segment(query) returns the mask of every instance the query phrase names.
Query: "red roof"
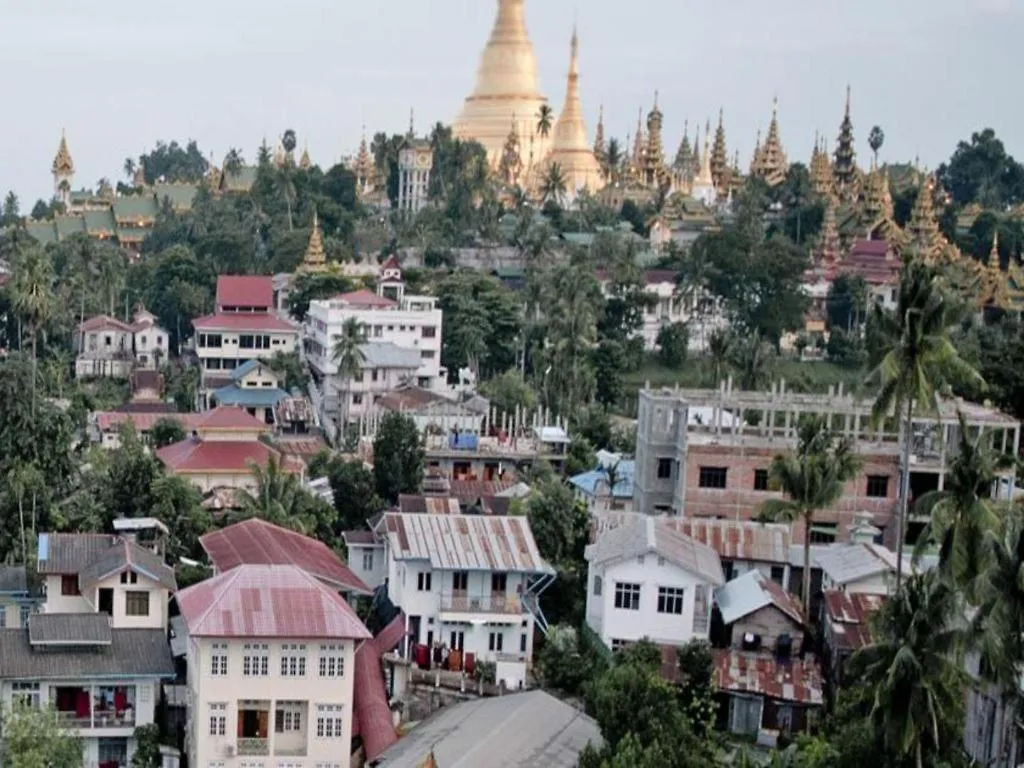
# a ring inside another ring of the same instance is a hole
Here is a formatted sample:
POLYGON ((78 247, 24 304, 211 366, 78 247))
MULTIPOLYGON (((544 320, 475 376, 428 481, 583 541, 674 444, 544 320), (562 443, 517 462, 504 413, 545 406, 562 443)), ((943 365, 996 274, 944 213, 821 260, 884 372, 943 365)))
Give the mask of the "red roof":
POLYGON ((879 256, 884 257, 889 251, 889 244, 884 240, 866 240, 862 239, 855 242, 851 248, 850 255, 860 255, 879 256))
POLYGON ((341 301, 353 307, 376 308, 387 308, 397 306, 395 301, 379 295, 367 289, 361 289, 356 291, 343 294, 334 297, 334 301, 341 301))
POLYGON ((219 406, 211 410, 195 415, 192 420, 193 428, 200 430, 243 430, 249 432, 256 430, 263 431, 269 431, 269 426, 238 406, 219 406))
POLYGON ((362 736, 367 761, 374 760, 398 740, 385 688, 380 658, 396 646, 405 634, 405 615, 400 611, 390 624, 371 640, 363 643, 356 651, 354 662, 355 675, 353 683, 354 690, 352 736, 362 736))
POLYGON ((886 598, 881 595, 854 593, 838 590, 825 590, 824 595, 824 607, 828 622, 831 642, 837 650, 850 651, 856 650, 870 644, 871 638, 869 619, 883 604, 886 598))
POLYGON ((243 565, 176 593, 177 602, 190 634, 199 637, 219 637, 365 639, 371 635, 344 598, 298 567, 291 565, 243 565))
POLYGON ((217 471, 235 474, 249 474, 253 466, 266 467, 271 457, 280 458, 283 471, 294 473, 301 473, 302 463, 287 457, 282 459, 277 451, 256 440, 225 441, 221 440, 204 440, 192 438, 159 449, 156 453, 157 458, 171 471, 177 473, 201 473, 217 471))
POLYGON ((132 332, 132 327, 112 317, 105 315, 100 315, 86 320, 78 325, 78 332, 86 332, 106 330, 115 330, 123 332, 132 332))
POLYGON ((216 291, 216 301, 218 309, 225 307, 250 307, 270 309, 273 305, 273 285, 271 276, 233 276, 223 275, 218 277, 216 291))
POLYGON ((714 665, 714 683, 719 690, 730 692, 756 694, 779 700, 819 706, 823 705, 823 683, 820 669, 813 656, 802 660, 795 658, 779 661, 770 655, 718 649, 713 651, 714 665))
POLYGON ((220 313, 197 318, 193 322, 193 327, 197 330, 216 330, 266 332, 274 331, 281 332, 297 332, 296 327, 274 314, 264 313, 220 313))
POLYGON ((252 518, 200 537, 200 542, 216 569, 223 572, 245 564, 282 565, 295 565, 320 579, 346 591, 370 594, 370 589, 346 565, 339 555, 321 542, 293 531, 280 527, 258 518, 252 518))
POLYGON ((381 272, 388 270, 396 270, 401 271, 402 268, 396 256, 393 253, 381 266, 381 272))

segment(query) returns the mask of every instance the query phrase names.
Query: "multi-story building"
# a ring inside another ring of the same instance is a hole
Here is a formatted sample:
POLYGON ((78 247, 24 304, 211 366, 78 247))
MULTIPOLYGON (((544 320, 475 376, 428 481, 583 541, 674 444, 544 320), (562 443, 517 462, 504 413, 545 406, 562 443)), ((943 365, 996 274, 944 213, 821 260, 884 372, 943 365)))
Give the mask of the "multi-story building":
MULTIPOLYGON (((863 464, 859 474, 847 484, 843 498, 831 508, 819 512, 811 532, 814 544, 849 540, 867 519, 889 543, 895 543, 892 522, 899 495, 901 445, 899 433, 889 426, 872 427, 871 402, 835 390, 823 395, 787 393, 784 383, 768 392, 733 391, 731 381, 718 390, 642 389, 639 396, 634 484, 634 509, 640 512, 744 520, 752 519, 763 501, 781 496, 769 483, 768 470, 773 456, 795 448, 800 420, 804 414, 826 415, 837 430, 853 439, 863 464)), ((938 414, 919 414, 912 420, 912 446, 909 479, 911 503, 922 494, 943 488, 956 448, 960 429, 957 413, 963 412, 970 433, 991 435, 996 450, 1016 456, 1020 442, 1020 422, 992 407, 949 399, 941 401, 938 414)), ((1014 492, 1013 469, 1003 470, 992 493, 1006 499, 1014 492)), ((927 521, 910 516, 907 539, 913 541, 927 521)), ((795 543, 802 543, 802 530, 794 531, 795 543)))
POLYGON ((443 645, 451 652, 458 652, 458 669, 482 660, 496 663, 496 679, 512 689, 525 685, 527 669, 532 660, 534 624, 547 629, 536 598, 554 579, 554 571, 541 557, 526 517, 447 514, 390 514, 384 516, 380 529, 386 540, 387 595, 407 618, 407 639, 430 649, 443 645))
POLYGON ((190 765, 229 768, 264 766, 349 768, 353 711, 354 656, 356 644, 371 636, 344 598, 311 574, 294 565, 241 565, 177 593, 176 599, 188 631, 186 658, 188 713, 184 739, 190 765))
POLYGON ((590 628, 614 651, 627 643, 647 638, 658 644, 678 646, 695 639, 708 641, 710 632, 713 590, 725 582, 718 554, 711 548, 677 532, 662 519, 647 515, 638 516, 602 533, 585 551, 588 567, 586 621, 590 628))
POLYGON ((75 376, 128 378, 135 369, 156 369, 169 358, 168 333, 156 323, 156 317, 139 305, 130 324, 106 315, 95 316, 79 324, 74 339, 74 347, 76 355, 75 376))
POLYGON ((160 529, 156 521, 133 520, 126 523, 122 534, 40 534, 38 545, 38 571, 44 582, 46 596, 40 612, 28 615, 25 628, 0 630, 0 695, 6 707, 19 703, 54 707, 60 722, 82 738, 86 766, 127 768, 135 748, 135 727, 153 723, 162 680, 174 677, 174 667, 167 639, 168 600, 175 587, 174 573, 164 562, 159 550, 143 547, 129 530, 145 525, 160 529))
POLYGON ((217 281, 215 313, 193 320, 193 327, 195 331, 194 346, 202 371, 202 384, 208 390, 232 384, 229 373, 249 360, 266 360, 278 353, 288 353, 296 351, 298 344, 298 328, 280 316, 274 309, 274 291, 272 278, 268 276, 220 276, 217 281))

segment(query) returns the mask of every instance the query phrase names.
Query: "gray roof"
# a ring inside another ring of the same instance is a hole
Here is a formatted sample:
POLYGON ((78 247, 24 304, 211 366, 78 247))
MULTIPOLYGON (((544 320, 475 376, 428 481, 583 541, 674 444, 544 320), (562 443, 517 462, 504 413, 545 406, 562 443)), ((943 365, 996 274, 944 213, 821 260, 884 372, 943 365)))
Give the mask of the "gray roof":
POLYGON ((414 349, 404 348, 390 342, 369 342, 359 346, 364 356, 363 368, 384 368, 415 369, 419 368, 422 362, 420 352, 414 349))
POLYGON ((172 654, 175 658, 184 657, 187 653, 187 644, 188 636, 187 625, 183 616, 178 615, 170 618, 169 622, 170 634, 170 645, 172 654))
POLYGON ((111 645, 111 631, 109 615, 102 613, 36 613, 28 616, 28 633, 30 645, 39 645, 82 646, 111 645))
POLYGON ((677 531, 664 519, 643 515, 602 533, 595 542, 586 548, 586 559, 595 565, 619 561, 653 552, 681 568, 706 580, 713 585, 722 585, 725 581, 719 556, 715 550, 677 531))
POLYGON ((479 699, 445 707, 416 727, 384 753, 378 763, 383 768, 418 768, 433 750, 436 763, 444 768, 467 768, 484 765, 494 768, 575 768, 580 752, 587 743, 601 744, 599 729, 595 721, 580 711, 542 691, 537 690, 498 697, 479 699))
POLYGON ((17 593, 28 593, 26 570, 24 566, 16 566, 0 565, 0 593, 8 594, 17 593))
POLYGON ((896 572, 896 557, 890 550, 879 545, 860 543, 834 545, 816 555, 816 560, 825 575, 835 584, 846 584, 887 572, 896 572))
POLYGON ((114 535, 85 533, 81 534, 61 534, 41 533, 38 538, 38 573, 43 574, 77 574, 93 563, 114 544, 115 539, 114 535))
POLYGON ((28 631, 20 629, 0 629, 0 678, 20 680, 104 679, 130 677, 174 677, 174 666, 165 632, 160 629, 111 629, 111 645, 86 649, 78 648, 60 649, 49 647, 44 650, 31 647, 28 631))
POLYGON ((728 625, 765 607, 773 605, 795 622, 803 623, 801 605, 797 598, 772 581, 760 571, 752 570, 715 589, 715 601, 718 606, 724 623, 728 625))
POLYGON ((177 588, 173 570, 154 552, 126 538, 112 535, 86 534, 41 534, 39 538, 39 573, 77 574, 82 588, 87 590, 102 580, 126 570, 131 570, 172 591, 177 588))

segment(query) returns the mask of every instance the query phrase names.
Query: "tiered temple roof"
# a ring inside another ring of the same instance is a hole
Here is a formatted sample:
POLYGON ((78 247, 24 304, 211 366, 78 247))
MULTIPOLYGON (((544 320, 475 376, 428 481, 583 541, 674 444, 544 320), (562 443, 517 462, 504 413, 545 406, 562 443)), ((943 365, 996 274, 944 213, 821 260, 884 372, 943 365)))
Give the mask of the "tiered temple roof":
POLYGON ((56 176, 70 176, 74 174, 75 170, 74 163, 69 150, 66 138, 66 133, 62 130, 59 145, 52 164, 52 173, 56 176))
POLYGON ((603 103, 599 109, 599 117, 595 131, 595 138, 593 152, 595 157, 602 168, 607 161, 607 146, 605 136, 604 120, 603 103))
POLYGON ((310 156, 308 152, 308 147, 304 145, 299 161, 298 166, 300 169, 307 170, 311 168, 312 164, 310 156))
POLYGON ((933 182, 930 177, 920 188, 906 230, 910 244, 916 248, 920 257, 930 262, 938 259, 941 252, 948 244, 940 231, 933 204, 933 182))
POLYGON ((731 173, 726 144, 726 136, 724 126, 724 111, 720 107, 718 118, 718 123, 712 148, 711 167, 712 176, 718 189, 723 190, 727 188, 731 173))
POLYGON ((687 181, 691 180, 694 172, 692 167, 693 153, 688 134, 688 120, 684 122, 684 132, 672 166, 677 173, 687 181))
POLYGON ((638 177, 642 177, 644 162, 644 155, 646 148, 646 140, 643 128, 643 109, 641 106, 638 110, 637 130, 634 138, 632 151, 630 159, 630 164, 634 174, 638 177))
POLYGON ((586 188, 596 190, 600 188, 601 170, 589 143, 579 97, 578 35, 574 27, 571 42, 571 52, 565 100, 562 110, 554 126, 552 146, 547 165, 558 164, 562 170, 571 198, 579 191, 586 188))
POLYGON ((837 202, 833 194, 827 194, 826 203, 822 228, 819 244, 816 253, 816 260, 825 265, 837 263, 842 256, 842 250, 836 215, 837 202))
POLYGON ((788 167, 788 162, 780 138, 777 117, 777 97, 773 103, 772 117, 764 144, 755 155, 751 170, 752 174, 763 179, 771 186, 776 186, 784 182, 788 167))
POLYGON ((357 182, 357 192, 362 195, 370 191, 372 187, 372 183, 374 172, 374 165, 372 157, 370 155, 364 126, 360 145, 353 170, 355 174, 357 182))
POLYGON ((833 176, 837 190, 842 200, 854 199, 857 195, 858 172, 856 167, 852 119, 851 118, 851 89, 847 85, 845 113, 841 126, 834 155, 833 176))
POLYGON ((663 114, 658 105, 658 96, 656 91, 653 107, 647 118, 647 138, 642 160, 643 180, 646 185, 656 187, 662 184, 666 176, 662 137, 663 114))
POLYGON ((834 186, 832 170, 827 151, 823 143, 825 139, 816 133, 815 138, 815 145, 812 154, 809 169, 811 184, 816 194, 823 196, 831 194, 834 186))
POLYGON ((299 268, 299 272, 316 272, 323 271, 327 267, 324 245, 318 221, 318 215, 314 211, 314 218, 309 242, 302 263, 299 268))

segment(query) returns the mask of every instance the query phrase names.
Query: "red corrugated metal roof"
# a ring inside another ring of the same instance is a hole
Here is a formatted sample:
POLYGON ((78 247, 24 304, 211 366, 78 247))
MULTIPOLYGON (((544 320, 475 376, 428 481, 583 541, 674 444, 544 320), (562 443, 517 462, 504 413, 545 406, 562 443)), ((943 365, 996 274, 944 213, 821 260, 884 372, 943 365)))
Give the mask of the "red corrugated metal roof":
POLYGON ((257 332, 285 332, 292 331, 297 333, 297 328, 276 315, 267 313, 218 313, 194 319, 193 326, 196 330, 248 331, 257 332))
POLYGON ((295 473, 301 472, 301 463, 289 457, 281 458, 278 452, 256 440, 205 440, 190 438, 158 450, 155 455, 174 473, 195 473, 221 471, 232 473, 251 473, 252 464, 264 468, 272 457, 279 458, 283 471, 295 473))
POLYGON ((220 406, 196 415, 191 419, 195 428, 201 430, 237 430, 250 432, 257 430, 264 432, 269 431, 269 426, 264 422, 256 418, 240 407, 236 406, 220 406))
POLYGON ((366 289, 361 289, 356 291, 345 293, 337 296, 332 300, 341 301, 353 307, 358 307, 381 308, 398 306, 396 302, 366 289))
POLYGON ((202 582, 177 593, 177 602, 190 634, 198 637, 319 638, 369 639, 370 634, 343 597, 297 566, 287 565, 242 565, 228 572, 202 582))
POLYGON ((252 518, 206 534, 200 538, 200 542, 216 569, 222 572, 244 565, 260 564, 294 565, 343 590, 369 594, 371 589, 349 569, 341 557, 321 542, 257 518, 252 518))
POLYGON ((838 590, 825 590, 824 595, 824 607, 831 638, 836 650, 853 651, 870 644, 871 638, 869 619, 882 606, 886 598, 880 595, 847 592, 838 590))
POLYGON ((714 684, 722 691, 756 694, 779 700, 819 706, 823 704, 823 683, 820 669, 814 658, 779 660, 770 655, 718 649, 713 651, 714 663, 714 684))
POLYGON ((223 275, 218 277, 216 289, 216 299, 218 307, 262 307, 269 310, 273 304, 273 285, 271 276, 237 276, 223 275))
POLYGON ((449 495, 459 498, 459 503, 465 505, 475 504, 481 497, 496 495, 512 487, 515 483, 511 481, 450 480, 449 485, 449 495))
POLYGON ((398 740, 387 698, 381 666, 381 657, 397 645, 405 633, 405 616, 400 611, 393 621, 373 639, 362 644, 356 651, 354 663, 355 670, 352 735, 362 737, 367 760, 371 762, 398 740))

